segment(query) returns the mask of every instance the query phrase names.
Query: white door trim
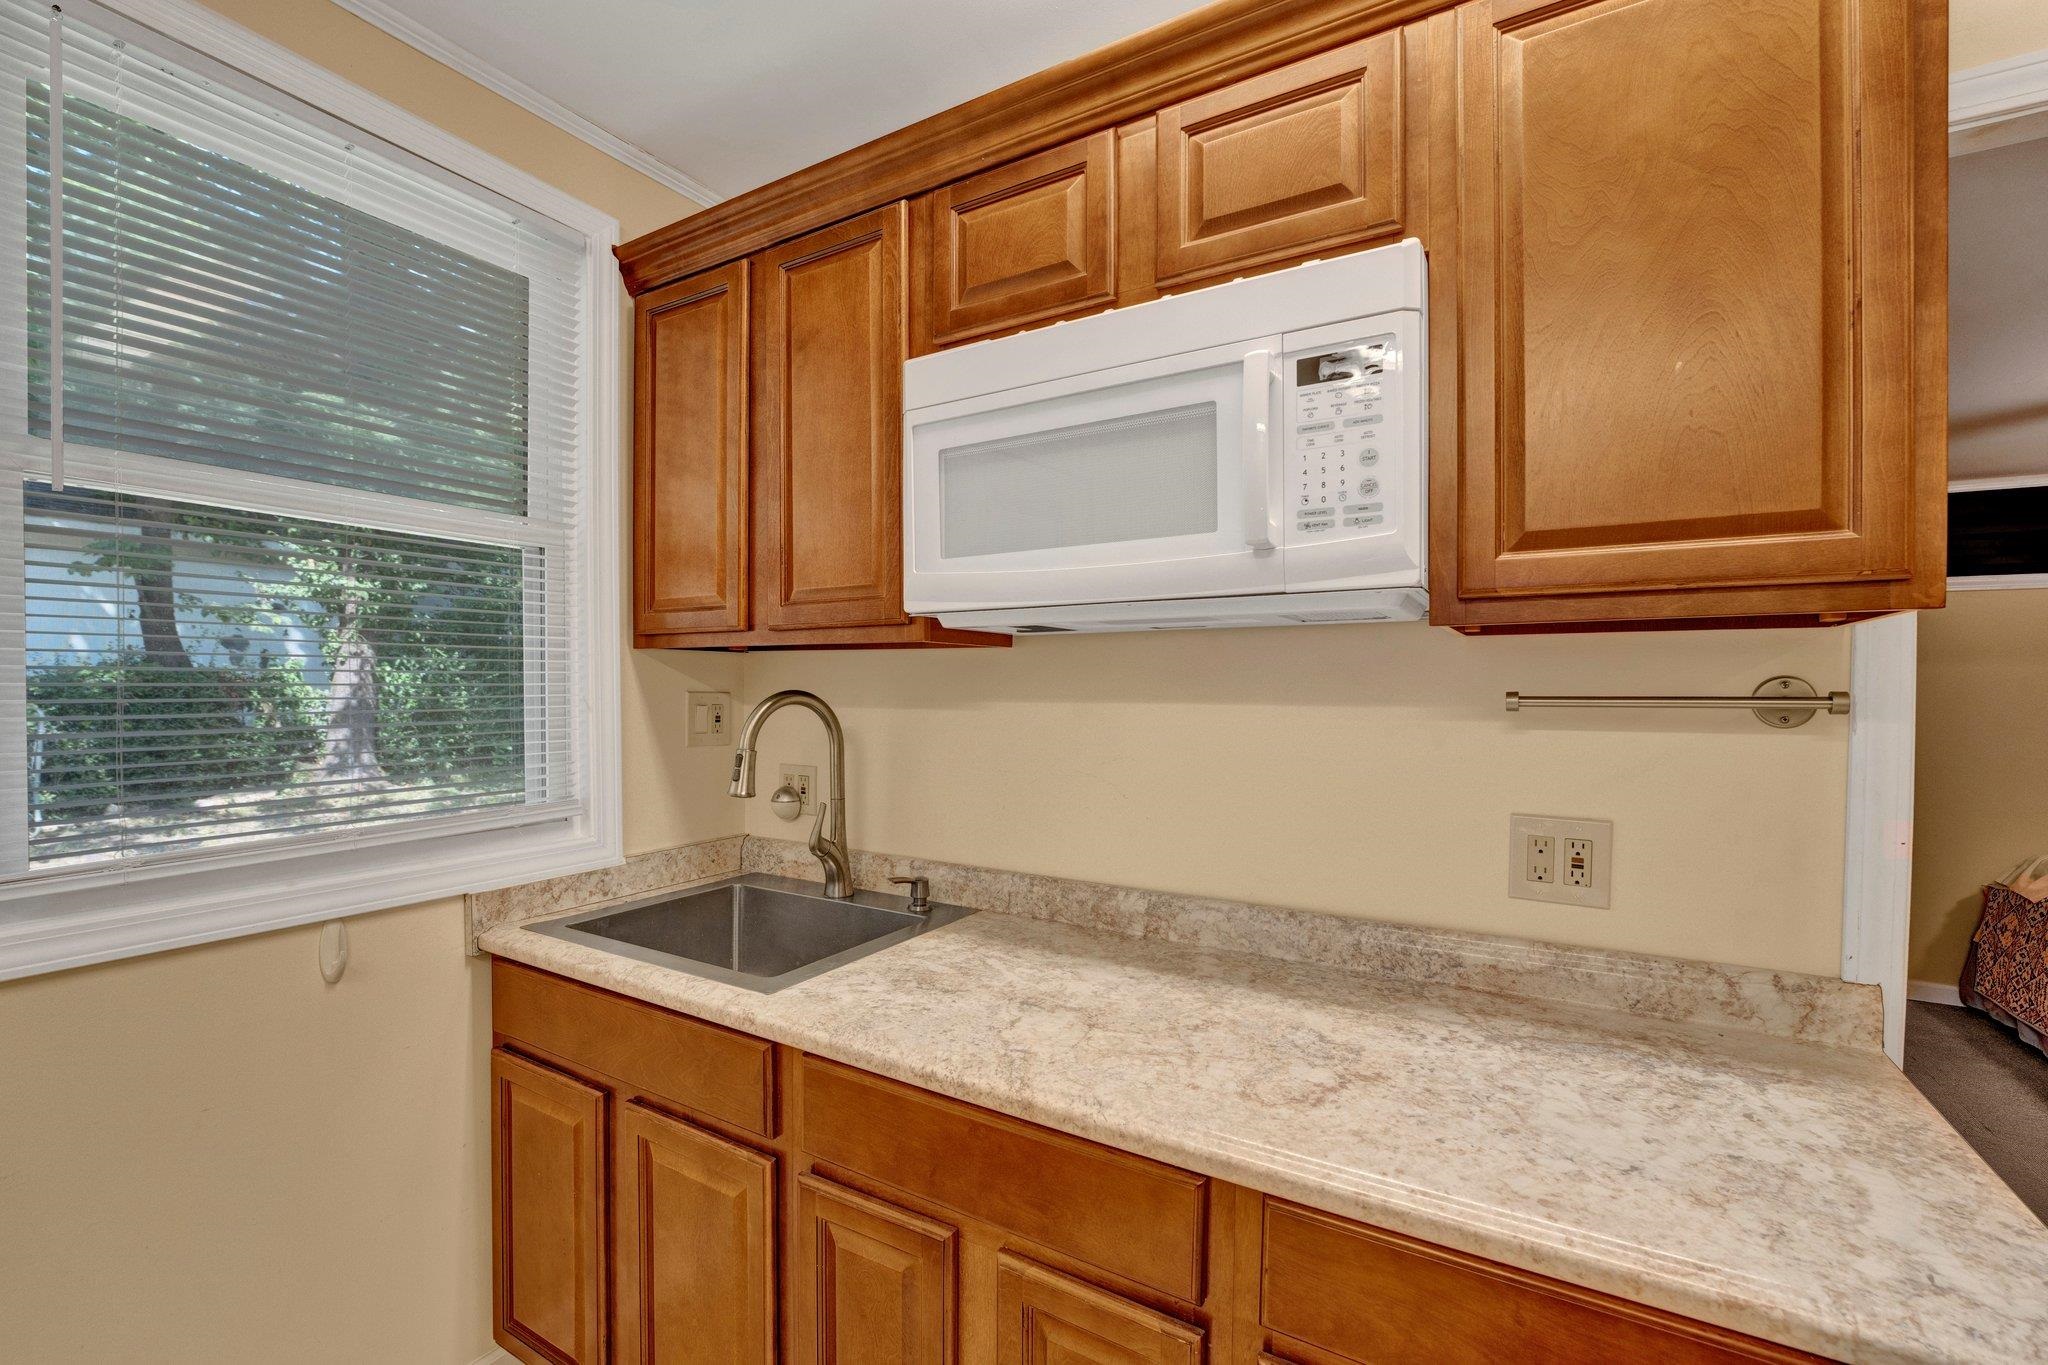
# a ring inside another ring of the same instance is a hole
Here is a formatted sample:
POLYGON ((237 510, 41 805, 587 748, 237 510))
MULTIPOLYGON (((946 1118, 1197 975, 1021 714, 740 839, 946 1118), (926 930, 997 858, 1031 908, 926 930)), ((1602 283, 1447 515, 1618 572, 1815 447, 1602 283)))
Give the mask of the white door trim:
POLYGON ((1915 736, 1917 689, 1917 614, 1908 611, 1852 625, 1851 689, 1854 700, 1850 723, 1842 940, 1842 978, 1875 984, 1884 992, 1884 1051, 1902 1066, 1911 904, 1915 736))

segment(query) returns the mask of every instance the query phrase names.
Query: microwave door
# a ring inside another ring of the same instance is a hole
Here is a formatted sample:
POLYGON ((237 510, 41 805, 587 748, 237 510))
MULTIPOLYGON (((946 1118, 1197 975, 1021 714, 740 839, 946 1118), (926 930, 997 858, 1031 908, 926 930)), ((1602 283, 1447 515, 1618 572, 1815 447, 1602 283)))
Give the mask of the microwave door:
POLYGON ((1271 336, 914 410, 906 415, 906 608, 925 612, 1274 592, 1283 588, 1276 433, 1281 338, 1271 336))

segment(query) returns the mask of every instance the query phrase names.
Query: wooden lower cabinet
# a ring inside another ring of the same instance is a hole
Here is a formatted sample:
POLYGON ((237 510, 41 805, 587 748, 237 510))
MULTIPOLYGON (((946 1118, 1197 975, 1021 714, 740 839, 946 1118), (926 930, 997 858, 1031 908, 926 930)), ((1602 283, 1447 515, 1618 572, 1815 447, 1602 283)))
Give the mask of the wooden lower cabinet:
POLYGON ((998 1359, 1001 1365, 1201 1365, 1204 1330, 1005 1252, 998 1257, 998 1359))
POLYGON ((1777 1345, 1263 1195, 502 961, 494 965, 493 1139, 496 1341, 529 1365, 989 1365, 1455 1365, 1511 1359, 1522 1365, 1624 1360, 1673 1365, 1817 1359, 1777 1345), (721 1064, 653 1066, 652 1057, 708 1050, 721 1064), (611 1068, 661 1075, 676 1093, 652 1093, 611 1068), (766 1118, 741 1094, 745 1075, 758 1075, 766 1118), (768 1051, 764 1072, 745 1065, 747 1043, 768 1051))
POLYGON ((775 1360, 776 1159, 634 1102, 620 1107, 613 1193, 615 1292, 614 1359, 626 1365, 689 1362, 693 1365, 768 1365, 775 1360))
POLYGON ((604 1246, 605 1092, 598 1088, 499 1048, 491 1058, 493 1157, 494 1319, 496 1341, 513 1355, 534 1365, 591 1365, 604 1359, 607 1266, 604 1246))
POLYGON ((798 1238, 792 1301, 794 1359, 802 1365, 948 1365, 955 1359, 957 1296, 956 1231, 947 1225, 807 1175, 798 1180, 798 1238))

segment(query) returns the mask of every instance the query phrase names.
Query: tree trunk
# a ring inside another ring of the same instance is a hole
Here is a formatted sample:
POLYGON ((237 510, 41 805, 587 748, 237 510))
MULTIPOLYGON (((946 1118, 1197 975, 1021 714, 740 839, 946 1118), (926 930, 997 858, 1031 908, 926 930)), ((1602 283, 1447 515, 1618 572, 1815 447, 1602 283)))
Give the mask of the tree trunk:
POLYGON ((175 559, 170 522, 154 510, 138 510, 142 546, 125 566, 136 590, 140 633, 144 655, 151 664, 187 670, 194 666, 178 629, 174 578, 175 559))
POLYGON ((361 627, 362 597, 352 594, 342 600, 328 649, 329 677, 322 745, 316 766, 321 778, 348 781, 371 781, 383 776, 377 753, 377 720, 376 653, 361 627))

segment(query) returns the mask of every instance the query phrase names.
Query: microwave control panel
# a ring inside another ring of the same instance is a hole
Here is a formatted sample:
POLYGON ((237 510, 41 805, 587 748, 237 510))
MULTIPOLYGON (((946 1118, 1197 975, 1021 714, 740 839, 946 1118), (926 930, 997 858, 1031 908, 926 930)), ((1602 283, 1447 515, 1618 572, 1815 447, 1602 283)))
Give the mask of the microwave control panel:
POLYGON ((1395 528, 1399 472, 1400 415, 1389 399, 1397 391, 1400 359, 1395 335, 1388 334, 1288 358, 1282 419, 1287 451, 1283 484, 1287 540, 1296 545, 1389 532, 1395 528))

